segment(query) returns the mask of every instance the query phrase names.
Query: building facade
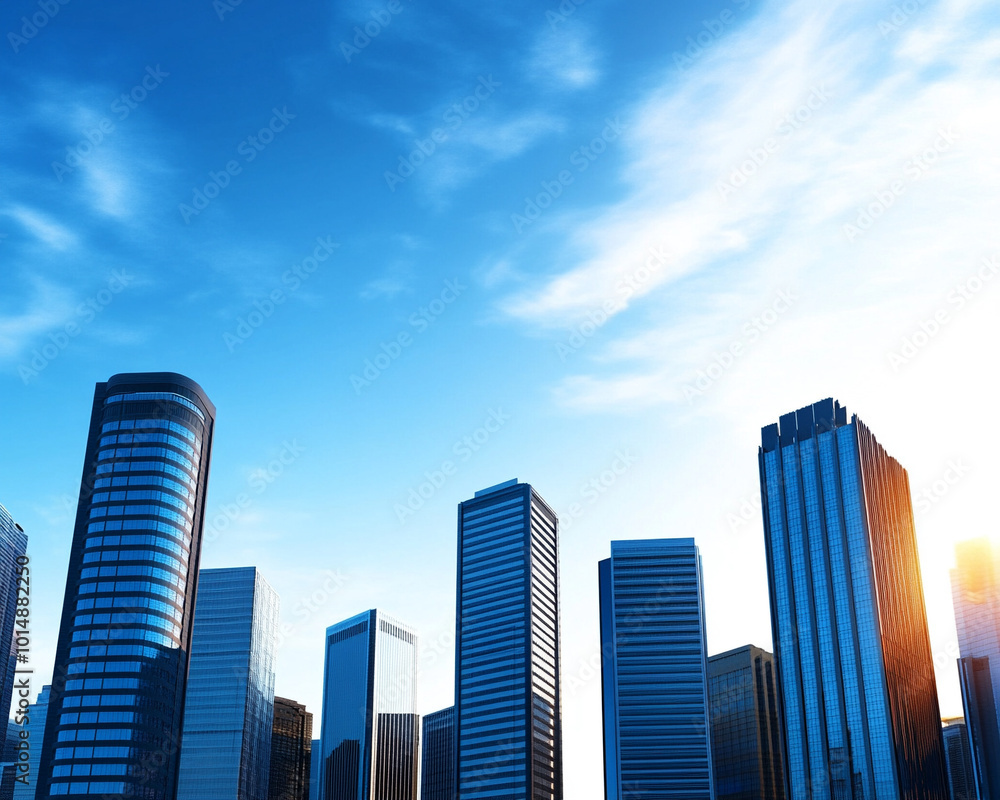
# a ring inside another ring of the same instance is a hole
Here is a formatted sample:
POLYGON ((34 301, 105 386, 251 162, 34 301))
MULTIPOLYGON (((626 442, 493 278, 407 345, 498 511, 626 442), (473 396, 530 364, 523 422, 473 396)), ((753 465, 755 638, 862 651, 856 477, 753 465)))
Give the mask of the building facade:
POLYGON ((974 771, 968 730, 962 718, 953 720, 945 720, 943 732, 950 800, 980 800, 974 771))
POLYGON ((960 655, 959 668, 966 722, 970 736, 975 779, 981 800, 1000 800, 1000 548, 987 539, 978 539, 958 544, 956 551, 956 567, 952 572, 952 588, 960 655))
POLYGON ((26 561, 27 537, 20 525, 13 520, 7 509, 0 505, 0 706, 5 720, 10 709, 16 669, 16 646, 15 623, 18 617, 18 596, 27 597, 23 590, 25 585, 20 579, 20 569, 26 561))
POLYGON ((653 798, 660 800, 714 800, 708 685, 707 647, 701 557, 693 539, 664 539, 611 542, 611 558, 599 563, 600 616, 606 800, 653 798))
POLYGON ((309 800, 320 800, 319 783, 319 778, 321 770, 321 757, 322 751, 320 739, 313 739, 311 745, 310 771, 309 790, 309 800))
POLYGON ((322 721, 321 725, 320 796, 323 800, 418 800, 419 717, 417 713, 417 635, 412 629, 377 610, 371 610, 327 628, 322 721))
POLYGON ((532 487, 514 480, 480 491, 459 506, 456 641, 456 787, 459 800, 563 800, 560 670, 560 635, 558 517, 532 487))
POLYGON ((275 697, 271 746, 269 789, 268 794, 269 800, 308 800, 312 754, 312 740, 313 718, 304 705, 282 697, 275 697))
POLYGON ((830 398, 785 416, 763 429, 759 458, 770 598, 790 800, 946 800, 946 790, 941 725, 907 472, 890 457, 856 416, 848 421, 846 409, 830 398))
POLYGON ((200 571, 181 749, 177 800, 204 800, 205 796, 225 800, 263 800, 267 799, 274 704, 274 668, 279 603, 277 595, 255 567, 200 571))
POLYGON ((776 679, 772 654, 758 647, 748 646, 710 657, 708 661, 710 710, 716 800, 785 800, 783 753, 776 690, 776 679))
POLYGON ((421 748, 422 757, 421 770, 421 800, 456 800, 455 781, 455 751, 455 711, 453 707, 423 717, 421 748))
POLYGON ((28 709, 27 720, 23 727, 27 734, 28 748, 27 773, 21 773, 27 780, 17 781, 14 786, 14 800, 34 800, 37 786, 41 751, 44 734, 49 697, 51 687, 47 685, 42 688, 35 702, 28 709))
POLYGON ((96 386, 69 564, 39 776, 38 798, 82 794, 141 797, 145 800, 174 800, 198 574, 215 409, 198 384, 174 373, 119 374, 96 386))

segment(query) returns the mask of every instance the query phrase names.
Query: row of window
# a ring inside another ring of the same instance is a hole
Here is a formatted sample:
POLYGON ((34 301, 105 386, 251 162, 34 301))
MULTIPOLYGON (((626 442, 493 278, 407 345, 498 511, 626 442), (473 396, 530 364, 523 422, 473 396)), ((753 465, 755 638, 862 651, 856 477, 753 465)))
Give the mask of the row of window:
POLYGON ((116 597, 86 598, 78 600, 76 610, 81 611, 97 608, 118 608, 133 609, 146 608, 171 617, 180 622, 183 617, 183 613, 170 604, 153 598, 136 596, 118 596, 116 597))
POLYGON ((191 514, 191 509, 187 503, 172 494, 156 490, 146 489, 137 490, 102 492, 97 492, 92 495, 92 503, 116 502, 150 500, 164 503, 180 509, 186 513, 191 514))
MULTIPOLYGON (((74 626, 99 625, 118 625, 123 624, 146 625, 173 632, 175 635, 179 635, 180 627, 172 622, 157 615, 129 612, 112 614, 81 614, 76 616, 74 620, 74 626)), ((86 636, 80 640, 86 640, 86 636)))
POLYGON ((108 516, 152 516, 161 517, 172 520, 179 524, 189 533, 192 528, 192 524, 188 519, 174 511, 157 506, 149 505, 131 505, 125 506, 118 505, 102 507, 91 507, 89 518, 96 518, 108 516))
POLYGON ((157 567, 143 566, 129 566, 86 567, 81 570, 81 579, 88 579, 97 577, 134 576, 151 577, 175 585, 183 592, 185 582, 182 577, 157 567))
MULTIPOLYGON (((159 520, 109 520, 105 522, 93 522, 88 525, 88 533, 97 533, 105 531, 138 530, 163 532, 178 540, 182 540, 185 545, 189 547, 192 540, 185 530, 180 529, 171 523, 159 520)), ((184 528, 189 530, 191 528, 185 524, 184 528)))
POLYGON ((185 441, 168 433, 124 433, 104 436, 100 439, 99 447, 120 444, 145 444, 152 443, 167 444, 176 447, 191 456, 196 456, 194 449, 185 441))
POLYGON ((172 392, 134 392, 111 395, 104 400, 105 406, 115 403, 128 402, 157 401, 161 400, 176 403, 194 412, 204 422, 205 416, 201 409, 186 397, 172 392))
POLYGON ((104 689, 126 690, 130 689, 137 690, 142 686, 139 678, 89 678, 87 679, 81 679, 67 680, 65 686, 65 691, 68 692, 85 690, 104 689))
MULTIPOLYGON (((70 653, 70 658, 84 658, 97 656, 101 657, 108 656, 130 656, 154 659, 161 655, 161 651, 154 648, 141 645, 94 645, 87 647, 72 647, 70 653)), ((174 648, 173 642, 168 647, 174 648)))
POLYGON ((193 502, 194 496, 189 487, 193 486, 193 481, 188 480, 186 485, 160 475, 130 475, 111 477, 99 478, 94 481, 94 489, 115 487, 148 486, 160 486, 170 490, 193 502))
POLYGON ((65 695, 62 699, 62 708, 105 706, 133 706, 136 702, 136 695, 132 694, 114 694, 110 695, 65 695))
POLYGON ((177 467, 164 461, 118 461, 111 463, 97 464, 96 474, 100 475, 115 472, 152 472, 170 475, 186 481, 190 488, 194 490, 196 483, 193 476, 177 467))
POLYGON ((75 795, 82 794, 105 795, 122 795, 125 791, 125 783, 121 781, 110 782, 105 780, 98 782, 88 782, 54 783, 50 784, 50 796, 58 796, 70 794, 75 795))
POLYGON ((197 457, 193 461, 185 455, 165 447, 126 447, 124 448, 109 448, 98 451, 98 461, 105 461, 113 458, 119 461, 123 459, 150 458, 166 459, 182 465, 195 473, 196 469, 197 457))
POLYGON ((68 729, 59 731, 57 739, 60 742, 85 741, 105 740, 114 741, 131 741, 137 733, 133 730, 128 728, 109 728, 91 729, 68 729))
POLYGON ((105 550, 85 553, 83 557, 83 563, 92 563, 102 561, 108 562, 131 561, 147 561, 164 564, 182 572, 187 571, 186 558, 183 562, 167 554, 151 550, 105 550))
POLYGON ((72 642, 80 642, 92 640, 98 641, 133 640, 146 641, 168 647, 174 646, 174 641, 167 636, 157 632, 138 628, 119 628, 113 629, 78 630, 72 633, 72 642))
POLYGON ((87 724, 107 724, 135 723, 135 712, 129 711, 103 711, 101 712, 78 712, 65 713, 60 716, 60 726, 87 724))
POLYGON ((186 559, 189 551, 178 543, 159 536, 134 534, 118 536, 89 537, 84 545, 88 549, 102 547, 112 547, 133 545, 158 547, 169 551, 181 556, 186 559))
MULTIPOLYGON (((80 584, 79 594, 123 592, 145 592, 168 598, 179 605, 183 604, 183 595, 165 586, 149 582, 137 581, 109 581, 105 582, 80 584)), ((184 581, 178 586, 183 591, 184 581)))
MULTIPOLYGON (((123 776, 128 774, 128 764, 120 763, 118 764, 89 764, 57 765, 52 768, 52 777, 105 776, 118 775, 123 776)), ((129 748, 85 748, 95 750, 124 750, 127 758, 129 748)))
POLYGON ((107 433, 111 431, 143 429, 164 429, 180 434, 200 448, 200 442, 195 433, 179 423, 170 420, 146 418, 142 419, 123 420, 104 423, 102 427, 102 433, 107 433))
POLYGON ((69 664, 67 668, 67 674, 99 673, 116 672, 139 672, 149 665, 134 661, 115 661, 107 662, 90 661, 69 664))

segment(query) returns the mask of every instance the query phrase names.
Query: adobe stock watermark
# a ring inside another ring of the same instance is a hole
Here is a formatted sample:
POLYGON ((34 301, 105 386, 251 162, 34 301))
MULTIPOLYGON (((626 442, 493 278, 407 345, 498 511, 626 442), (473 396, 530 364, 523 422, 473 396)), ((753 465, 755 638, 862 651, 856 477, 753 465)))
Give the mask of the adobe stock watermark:
POLYGON ((300 596, 296 602, 294 609, 295 622, 287 622, 279 624, 276 635, 275 649, 281 649, 287 640, 293 636, 334 598, 349 580, 339 571, 323 570, 324 579, 321 584, 315 588, 300 596))
POLYGON ((811 121, 814 114, 825 106, 830 98, 826 85, 811 88, 810 93, 798 107, 777 121, 773 134, 757 147, 747 150, 747 159, 737 166, 733 167, 728 178, 717 182, 717 187, 723 201, 728 202, 729 196, 747 184, 773 156, 777 154, 792 135, 811 121))
MULTIPOLYGON (((390 0, 381 8, 373 9, 369 12, 370 20, 366 20, 363 26, 355 26, 354 31, 353 44, 341 40, 340 49, 346 63, 350 64, 352 59, 370 45, 393 21, 396 15, 400 14, 405 7, 400 0, 390 0)), ((413 0, 407 0, 408 4, 413 0)))
MULTIPOLYGON (((104 116, 94 126, 82 131, 83 138, 73 145, 66 146, 66 157, 60 161, 53 161, 51 165, 55 176, 60 182, 77 168, 116 130, 115 122, 110 116, 104 116)), ((157 89, 170 74, 162 70, 158 63, 155 67, 146 66, 145 76, 129 90, 123 93, 110 104, 110 110, 120 123, 125 121, 153 91, 157 89)))
POLYGON ((420 166, 427 162, 449 138, 457 130, 490 99, 502 84, 491 75, 480 76, 476 87, 463 99, 452 104, 442 116, 442 121, 447 127, 435 127, 426 138, 414 140, 415 148, 407 155, 399 155, 396 170, 385 170, 384 178, 390 191, 395 192, 397 187, 415 175, 420 166))
POLYGON ((251 309, 243 315, 237 317, 234 331, 225 331, 222 336, 229 353, 233 353, 239 346, 243 344, 269 319, 274 315, 278 307, 284 304, 319 268, 320 264, 328 260, 340 246, 329 236, 317 238, 311 255, 307 256, 284 272, 281 279, 285 289, 277 288, 272 290, 262 299, 255 300, 251 309))
POLYGON ((928 0, 906 0, 901 3, 892 5, 892 12, 888 17, 879 20, 878 29, 884 39, 888 39, 892 33, 897 33, 910 22, 915 15, 927 4, 928 0))
MULTIPOLYGON (((543 180, 540 184, 542 191, 533 197, 525 197, 523 213, 511 213, 511 220, 516 232, 520 234, 540 218, 543 212, 552 206, 555 201, 562 196, 566 188, 574 183, 576 176, 572 169, 562 169, 550 180, 543 180)), ((575 168, 575 174, 583 174, 606 152, 610 144, 617 140, 626 126, 621 123, 620 117, 605 118, 605 125, 600 134, 592 139, 589 143, 582 145, 570 154, 568 160, 571 167, 575 168)))
POLYGON ((797 299, 792 289, 779 291, 775 300, 760 314, 747 322, 741 330, 741 336, 732 342, 727 349, 714 355, 712 361, 703 368, 697 371, 695 380, 682 386, 682 391, 689 404, 709 390, 746 354, 747 350, 759 341, 763 335, 773 328, 784 314, 792 308, 797 299))
POLYGON ((26 15, 21 17, 22 26, 19 33, 10 30, 7 35, 8 41, 14 53, 18 53, 22 47, 35 38, 59 13, 62 7, 69 4, 70 0, 41 0, 37 3, 38 9, 30 17, 26 15))
POLYGON ((273 142, 277 135, 286 129, 290 121, 295 119, 297 115, 289 112, 285 106, 280 110, 276 107, 272 109, 272 115, 268 123, 256 132, 239 143, 236 148, 237 155, 242 156, 243 163, 235 159, 230 159, 219 171, 213 170, 208 172, 209 181, 200 188, 193 188, 191 204, 180 203, 178 209, 185 224, 190 224, 191 218, 200 215, 231 183, 234 178, 242 173, 245 164, 253 162, 262 151, 273 142))
POLYGON ((631 471, 638 458, 627 449, 622 449, 617 451, 609 466, 583 484, 580 490, 580 500, 570 504, 564 513, 559 514, 560 528, 565 533, 575 522, 585 515, 588 508, 594 506, 617 484, 620 479, 631 471))
POLYGON ((961 457, 949 461, 941 477, 914 493, 913 500, 915 514, 925 515, 932 511, 944 498, 948 496, 957 485, 961 483, 972 469, 961 457))
POLYGON ((904 337, 898 350, 891 350, 886 356, 895 373, 911 362, 941 334, 964 308, 994 280, 1000 270, 1000 255, 990 258, 984 258, 977 272, 964 281, 956 284, 947 297, 945 306, 938 308, 930 316, 919 323, 917 330, 904 337))
POLYGON ((213 7, 220 22, 224 22, 226 15, 236 10, 243 2, 243 0, 213 0, 213 7))
POLYGON ((655 247, 650 249, 643 265, 618 282, 615 287, 616 296, 606 299, 599 308, 588 311, 585 320, 572 329, 567 341, 555 343, 556 351, 561 361, 565 362, 569 357, 581 350, 614 314, 626 307, 627 301, 670 259, 670 253, 661 247, 655 247))
POLYGON ((134 280, 134 276, 129 274, 124 270, 114 270, 103 288, 94 295, 78 305, 74 311, 74 318, 63 326, 61 330, 48 335, 48 342, 32 351, 31 360, 19 366, 18 373, 25 385, 38 378, 41 372, 67 349, 72 341, 82 333, 86 326, 95 321, 120 293, 124 291, 134 280))
POLYGON ((546 20, 553 31, 557 30, 559 24, 564 23, 575 13, 579 7, 585 4, 588 0, 562 0, 557 7, 546 11, 546 20))
MULTIPOLYGON (((737 19, 737 15, 730 9, 726 7, 715 18, 702 21, 702 30, 694 37, 688 36, 686 40, 687 46, 683 52, 675 51, 673 55, 674 64, 678 71, 686 71, 719 40, 723 37, 728 30, 733 27, 737 19)), ((740 11, 745 11, 750 5, 750 0, 731 0, 732 5, 736 6, 740 11)))
POLYGON ((404 329, 388 342, 382 342, 376 355, 365 360, 361 374, 355 373, 350 376, 350 382, 357 395, 374 382, 400 358, 406 349, 412 346, 416 340, 415 336, 425 333, 468 288, 455 279, 445 281, 444 288, 435 298, 412 313, 408 318, 409 329, 404 329))
POLYGON ((744 498, 735 510, 731 508, 726 515, 726 520, 729 527, 730 533, 735 534, 742 532, 741 529, 759 517, 762 512, 762 503, 760 493, 755 493, 744 498))
POLYGON ((445 486, 449 479, 456 475, 460 464, 467 462, 487 444, 511 419, 510 414, 504 412, 502 408, 488 410, 488 415, 482 424, 472 432, 457 440, 452 447, 453 458, 446 459, 434 468, 425 472, 423 476, 425 480, 410 489, 405 502, 394 503, 393 511, 401 525, 414 515, 445 486))
POLYGON ((873 226, 906 192, 909 184, 920 181, 943 155, 950 151, 960 137, 950 126, 939 131, 936 139, 920 153, 909 158, 903 167, 903 177, 890 182, 887 186, 873 192, 874 200, 866 206, 858 208, 858 213, 854 222, 844 224, 843 231, 846 238, 851 243, 864 236, 873 226))
POLYGON ((288 468, 295 464, 307 449, 295 439, 285 440, 277 454, 264 465, 253 470, 248 477, 247 482, 249 490, 238 493, 232 502, 222 503, 206 522, 203 539, 205 543, 213 542, 224 533, 250 509, 256 497, 263 495, 271 485, 283 475, 288 468))

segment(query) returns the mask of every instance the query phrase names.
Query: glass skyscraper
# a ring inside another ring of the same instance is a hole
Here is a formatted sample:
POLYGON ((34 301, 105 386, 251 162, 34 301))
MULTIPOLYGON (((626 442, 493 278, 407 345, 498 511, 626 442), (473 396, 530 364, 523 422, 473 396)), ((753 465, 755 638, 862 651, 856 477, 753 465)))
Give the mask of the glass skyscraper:
POLYGON ((42 688, 35 702, 28 709, 28 722, 23 726, 28 736, 28 755, 26 780, 16 782, 14 788, 14 800, 34 800, 37 786, 42 743, 45 729, 47 709, 51 687, 47 685, 42 688))
POLYGON ((203 800, 208 797, 224 800, 267 800, 274 701, 274 668, 279 601, 277 595, 255 567, 227 569, 208 569, 200 571, 181 748, 177 800, 203 800))
POLYGON ((981 800, 977 788, 967 727, 963 719, 945 720, 943 732, 949 788, 951 800, 981 800))
POLYGON ((120 374, 96 386, 70 557, 39 776, 38 798, 75 794, 140 797, 144 800, 174 800, 196 591, 215 409, 201 388, 190 379, 173 373, 120 374))
POLYGON ((957 566, 952 572, 952 585, 960 654, 959 668, 966 722, 971 737, 973 766, 981 800, 1000 800, 1000 674, 1000 548, 985 538, 960 543, 957 548, 957 566))
POLYGON ((710 711, 715 788, 717 800, 785 800, 783 755, 772 654, 757 647, 747 646, 714 656, 708 659, 710 711))
POLYGON ((308 800, 309 796, 313 718, 303 705, 283 697, 274 697, 274 716, 271 743, 270 771, 268 800, 308 800))
POLYGON ((563 800, 560 664, 558 517, 532 487, 514 480, 483 490, 459 506, 456 644, 456 705, 457 789, 459 800, 563 800))
POLYGON ((707 649, 701 558, 693 538, 611 542, 611 557, 599 563, 599 578, 606 799, 714 800, 709 712, 707 649))
POLYGON ((421 782, 421 800, 456 800, 455 783, 455 719, 454 706, 424 717, 421 747, 422 757, 421 782))
POLYGON ((6 508, 0 505, 0 708, 2 712, 0 719, 6 719, 10 709, 16 668, 16 652, 15 621, 17 616, 20 575, 18 570, 22 563, 27 549, 27 537, 20 525, 13 520, 6 508))
POLYGON ((790 800, 946 800, 941 724, 907 474, 855 415, 848 421, 845 407, 828 399, 782 417, 763 429, 759 459, 774 644, 780 692, 790 800))
POLYGON ((324 800, 416 800, 418 791, 419 718, 417 714, 417 687, 418 643, 416 633, 400 622, 376 610, 371 610, 327 628, 321 732, 320 797, 324 800))

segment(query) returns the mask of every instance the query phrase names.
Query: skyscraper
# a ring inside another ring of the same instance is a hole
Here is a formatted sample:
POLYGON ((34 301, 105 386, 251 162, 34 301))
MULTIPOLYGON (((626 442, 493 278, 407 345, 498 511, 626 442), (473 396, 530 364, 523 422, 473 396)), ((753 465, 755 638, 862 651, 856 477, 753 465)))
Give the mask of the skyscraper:
POLYGON ((419 718, 416 712, 417 696, 417 635, 410 628, 377 610, 370 610, 328 628, 326 632, 326 654, 321 731, 320 797, 324 800, 416 800, 418 789, 419 718))
POLYGON ((321 757, 322 751, 320 739, 313 739, 311 745, 310 770, 309 787, 308 794, 309 800, 320 800, 319 779, 321 771, 321 757))
POLYGON ((693 538, 611 542, 611 557, 599 563, 599 576, 606 799, 655 798, 659 800, 714 800, 709 715, 707 650, 701 558, 693 538))
POLYGON ((215 411, 202 389, 190 379, 172 373, 120 374, 96 386, 68 571, 39 776, 39 798, 67 794, 133 795, 148 800, 174 800, 193 618, 215 411))
POLYGON ((456 707, 457 789, 459 800, 508 800, 563 800, 560 664, 558 517, 531 486, 512 480, 481 491, 459 506, 456 644, 456 707))
POLYGON ((270 772, 268 796, 269 800, 308 800, 309 795, 313 718, 304 705, 282 697, 274 697, 274 715, 271 744, 270 772))
POLYGON ((17 616, 18 596, 27 597, 23 592, 24 585, 20 580, 19 569, 25 560, 27 537, 20 525, 12 519, 6 508, 0 505, 0 635, 0 708, 2 712, 0 719, 6 719, 10 709, 16 668, 16 652, 15 621, 17 616))
POLYGON ((267 800, 274 704, 274 664, 279 602, 277 595, 255 567, 242 568, 201 570, 199 579, 181 749, 177 800, 203 800, 208 797, 232 800, 267 800))
POLYGON ((46 717, 51 687, 47 685, 42 687, 35 703, 28 707, 28 720, 23 727, 27 735, 28 748, 27 773, 18 773, 25 776, 26 780, 16 782, 14 788, 14 800, 35 800, 35 793, 38 781, 39 765, 46 721, 46 717))
POLYGON ((782 713, 790 800, 944 800, 946 794, 941 725, 907 474, 897 461, 889 456, 855 415, 848 423, 846 409, 828 398, 763 428, 759 459, 773 632, 782 713))
POLYGON ((955 720, 945 720, 943 731, 950 800, 981 800, 977 790, 968 732, 964 720, 960 718, 955 720))
POLYGON ((717 800, 784 800, 785 793, 781 737, 772 654, 757 647, 747 646, 714 656, 708 659, 710 711, 715 788, 717 800))
POLYGON ((454 706, 450 708, 425 716, 423 720, 421 786, 421 800, 456 800, 455 783, 455 719, 454 706))
POLYGON ((973 766, 981 800, 1000 800, 1000 681, 1000 546, 994 546, 987 538, 960 543, 957 548, 957 566, 952 572, 952 587, 960 654, 959 668, 966 722, 971 738, 973 766))

